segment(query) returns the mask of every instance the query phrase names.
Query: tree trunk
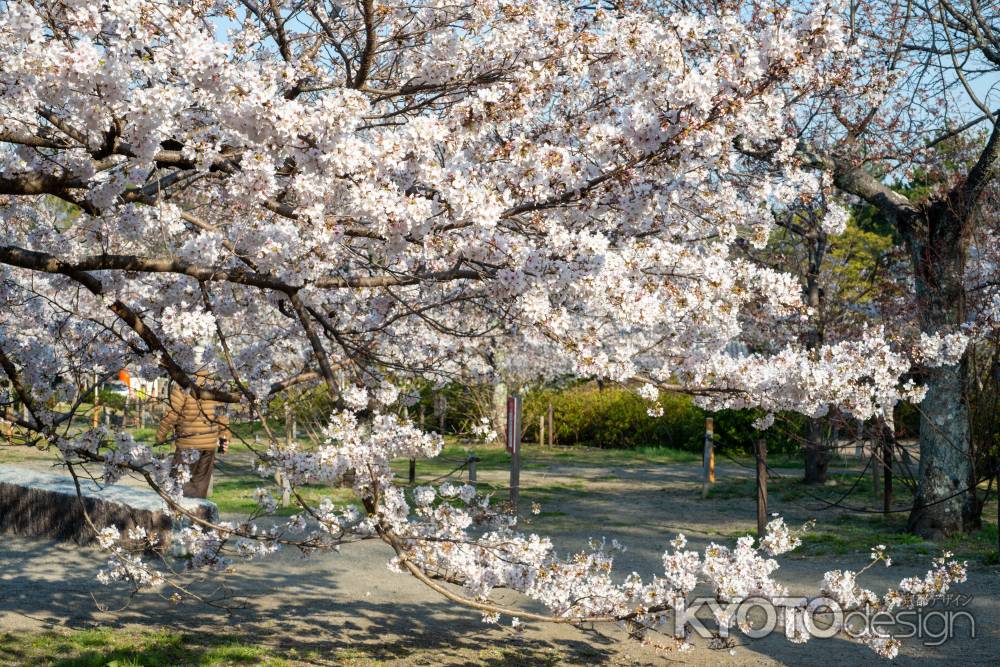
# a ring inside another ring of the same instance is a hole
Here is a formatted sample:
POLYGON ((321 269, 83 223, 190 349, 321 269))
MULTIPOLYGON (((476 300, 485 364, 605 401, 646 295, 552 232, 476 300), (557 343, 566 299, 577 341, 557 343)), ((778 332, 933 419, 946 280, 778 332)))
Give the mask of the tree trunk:
MULTIPOLYGON (((822 309, 823 309, 822 292, 820 285, 820 273, 827 246, 825 233, 815 230, 803 238, 807 242, 808 262, 805 286, 805 299, 812 312, 811 321, 805 335, 805 344, 808 350, 815 350, 822 345, 824 337, 822 309)), ((810 417, 807 422, 806 441, 804 451, 804 483, 809 484, 824 484, 827 479, 827 471, 830 460, 830 454, 825 445, 823 434, 823 422, 821 418, 810 417)))
POLYGON ((508 391, 507 384, 499 374, 495 374, 494 378, 492 402, 493 410, 492 420, 494 429, 501 444, 506 442, 507 401, 508 391))
MULTIPOLYGON (((975 491, 965 491, 972 487, 972 457, 969 427, 969 413, 965 390, 966 362, 965 358, 957 365, 928 368, 920 379, 928 392, 919 406, 921 413, 919 433, 920 458, 916 498, 908 522, 908 530, 926 538, 937 539, 972 529, 979 523, 975 491)), ((924 210, 923 218, 907 226, 904 234, 911 257, 915 282, 915 292, 922 331, 929 334, 954 330, 965 321, 964 277, 966 240, 962 234, 963 225, 947 202, 938 202, 924 210)))
POLYGON ((921 412, 919 438, 920 457, 917 493, 908 524, 909 531, 931 539, 939 539, 974 527, 977 523, 973 493, 960 493, 970 485, 972 469, 969 446, 968 409, 963 392, 965 363, 959 365, 932 369, 923 380, 928 392, 920 405, 921 412))
POLYGON ((821 418, 809 418, 807 424, 806 442, 804 450, 805 464, 804 482, 808 484, 824 484, 827 480, 827 474, 831 456, 823 437, 823 424, 821 418))

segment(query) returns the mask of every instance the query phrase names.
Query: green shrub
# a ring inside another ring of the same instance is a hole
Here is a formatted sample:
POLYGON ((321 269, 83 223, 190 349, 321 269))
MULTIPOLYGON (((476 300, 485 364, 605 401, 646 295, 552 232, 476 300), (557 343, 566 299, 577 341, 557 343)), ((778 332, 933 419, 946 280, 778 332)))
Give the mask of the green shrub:
POLYGON ((802 430, 805 420, 799 415, 780 415, 775 426, 761 434, 752 427, 752 422, 765 413, 755 410, 723 410, 715 413, 707 412, 696 406, 688 395, 662 394, 660 400, 664 412, 659 418, 648 415, 646 402, 628 389, 617 386, 600 387, 595 383, 583 383, 560 389, 548 388, 527 393, 524 402, 525 441, 538 442, 539 417, 546 414, 550 401, 553 407, 556 443, 562 445, 583 445, 607 448, 635 448, 652 446, 699 451, 703 448, 706 416, 713 416, 718 450, 751 453, 755 441, 763 436, 767 440, 769 452, 790 453, 798 450, 798 435, 802 430))
MULTIPOLYGON (((657 418, 647 414, 648 404, 633 391, 618 385, 601 386, 595 382, 577 382, 562 386, 548 386, 530 389, 523 393, 523 438, 525 442, 537 443, 539 439, 539 418, 546 415, 549 403, 553 406, 556 444, 564 446, 581 445, 603 448, 632 449, 652 447, 701 452, 703 448, 706 416, 713 416, 718 450, 739 453, 751 453, 756 440, 763 437, 768 441, 768 451, 776 454, 798 452, 805 421, 799 414, 779 414, 774 426, 762 434, 752 428, 752 422, 765 414, 757 410, 724 410, 712 413, 697 407, 690 396, 665 393, 659 398, 664 413, 657 418)), ((447 402, 444 433, 469 434, 485 408, 490 406, 493 388, 488 385, 470 386, 454 383, 436 388, 428 384, 416 385, 421 401, 408 409, 410 418, 418 422, 422 406, 427 431, 439 431, 439 420, 434 413, 435 395, 442 394, 447 402)), ((273 399, 271 409, 280 415, 278 399, 273 399)))
POLYGON ((620 387, 601 387, 589 382, 560 390, 548 389, 528 393, 524 402, 525 440, 538 441, 539 418, 547 413, 549 402, 553 405, 556 442, 563 445, 584 445, 608 448, 633 448, 653 445, 675 449, 691 449, 700 447, 704 430, 704 419, 702 411, 694 406, 689 398, 675 395, 665 395, 661 401, 665 413, 660 418, 648 415, 646 402, 631 391, 620 387))
POLYGON ((806 417, 796 413, 778 413, 774 425, 762 432, 753 428, 753 422, 767 413, 752 408, 743 410, 722 410, 714 413, 714 428, 718 445, 721 450, 738 451, 749 454, 753 453, 755 442, 763 438, 766 442, 768 454, 792 454, 799 451, 806 425, 806 417))
POLYGON ((105 409, 119 412, 123 412, 125 408, 126 400, 125 396, 107 389, 101 389, 99 393, 99 401, 101 406, 105 409))

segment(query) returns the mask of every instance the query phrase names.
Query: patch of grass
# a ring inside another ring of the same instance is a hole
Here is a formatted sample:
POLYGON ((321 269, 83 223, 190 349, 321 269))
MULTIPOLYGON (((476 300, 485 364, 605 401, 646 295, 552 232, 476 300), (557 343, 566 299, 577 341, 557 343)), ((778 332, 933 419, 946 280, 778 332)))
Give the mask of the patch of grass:
MULTIPOLYGON (((629 450, 582 447, 541 447, 525 442, 521 456, 522 470, 543 470, 555 465, 598 466, 653 465, 701 462, 700 454, 681 450, 650 446, 629 450)), ((478 471, 508 471, 511 464, 511 457, 502 446, 460 443, 450 439, 446 439, 446 445, 438 456, 432 459, 421 459, 416 462, 417 481, 432 479, 452 471, 466 459, 470 452, 480 459, 477 463, 478 471)), ((408 459, 398 459, 391 464, 396 475, 405 479, 408 474, 408 459)))
POLYGON ((146 443, 152 443, 155 439, 157 428, 154 426, 152 427, 129 429, 135 440, 146 443))
MULTIPOLYGON (((772 476, 767 483, 769 495, 783 502, 803 501, 820 505, 839 502, 845 506, 881 509, 881 499, 874 494, 870 477, 866 476, 859 480, 857 471, 841 472, 831 472, 826 484, 816 485, 805 484, 801 478, 801 468, 798 475, 784 474, 780 477, 772 476)), ((709 489, 709 497, 718 499, 741 498, 756 498, 756 480, 752 476, 733 479, 720 479, 709 489)), ((897 484, 894 488, 894 506, 902 506, 911 501, 912 495, 907 487, 897 484)))
POLYGON ((529 664, 541 667, 552 667, 563 663, 562 655, 553 650, 533 651, 512 647, 493 647, 479 651, 477 657, 481 664, 499 667, 518 667, 529 664))
MULTIPOLYGON (((859 513, 842 510, 822 521, 802 536, 803 544, 795 553, 812 556, 868 553, 875 544, 888 545, 891 558, 900 561, 912 557, 935 556, 946 550, 954 553, 957 558, 989 564, 991 558, 997 560, 997 525, 989 521, 991 513, 985 512, 983 529, 936 542, 928 541, 906 531, 907 512, 897 512, 887 515, 872 513, 859 513)), ((795 502, 821 507, 824 501, 831 503, 839 501, 846 507, 881 509, 881 499, 875 495, 870 476, 857 481, 857 472, 833 472, 826 486, 805 485, 799 477, 786 476, 768 480, 768 496, 779 503, 795 502)), ((709 489, 709 498, 718 500, 741 499, 751 504, 756 494, 756 482, 754 478, 722 479, 709 489)), ((894 507, 905 507, 913 500, 908 488, 899 483, 894 489, 894 507)))
POLYGON ((999 563, 997 547, 998 539, 997 523, 985 523, 980 530, 954 536, 943 543, 944 548, 954 553, 957 558, 979 561, 986 565, 994 565, 999 563))
POLYGON ((751 500, 756 498, 756 483, 754 479, 747 478, 727 479, 720 479, 718 477, 716 482, 709 486, 708 499, 728 499, 741 498, 751 500))
POLYGON ((240 665, 264 665, 270 667, 289 667, 296 664, 282 658, 270 649, 249 643, 249 638, 233 637, 217 637, 201 633, 189 634, 168 630, 129 630, 101 627, 75 631, 48 631, 34 634, 16 633, 0 633, 0 663, 7 665, 47 665, 53 667, 170 667, 178 666, 217 667, 240 665))
POLYGON ((656 446, 642 446, 632 449, 605 449, 589 447, 572 447, 545 449, 540 449, 533 452, 529 451, 526 455, 540 462, 559 463, 575 463, 580 465, 605 466, 640 464, 701 463, 701 453, 656 446))
MULTIPOLYGON (((253 494, 258 487, 271 487, 273 497, 280 498, 280 490, 276 488, 271 480, 250 475, 244 476, 219 476, 215 478, 213 492, 210 500, 216 503, 221 513, 249 514, 257 507, 253 494)), ((297 491, 309 505, 315 507, 326 497, 336 504, 359 504, 352 489, 347 488, 307 485, 296 487, 297 491)), ((292 502, 288 507, 278 508, 276 514, 280 516, 290 516, 301 511, 293 497, 292 502)))
POLYGON ((40 458, 46 455, 44 451, 34 447, 28 447, 18 443, 16 440, 14 445, 7 445, 4 438, 0 443, 0 464, 12 464, 21 463, 40 458))
POLYGON ((591 493, 583 481, 567 481, 553 482, 546 484, 537 484, 525 489, 522 495, 532 498, 537 497, 543 503, 548 503, 557 502, 560 497, 579 497, 591 493))

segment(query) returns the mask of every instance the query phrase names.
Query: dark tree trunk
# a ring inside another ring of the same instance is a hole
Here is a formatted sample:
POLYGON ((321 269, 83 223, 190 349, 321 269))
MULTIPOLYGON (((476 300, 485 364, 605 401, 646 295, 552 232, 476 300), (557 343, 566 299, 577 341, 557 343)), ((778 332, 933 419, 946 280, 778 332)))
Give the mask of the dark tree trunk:
POLYGON ((807 424, 806 442, 804 450, 805 466, 804 481, 808 484, 824 484, 827 480, 828 467, 832 457, 823 437, 823 421, 818 418, 809 418, 807 424))
MULTIPOLYGON (((928 392, 919 406, 921 413, 919 435, 920 459, 916 499, 907 524, 909 530, 924 537, 936 539, 973 529, 978 523, 978 504, 971 488, 973 471, 969 427, 969 411, 965 393, 966 360, 957 365, 928 368, 921 379, 928 392)), ((954 330, 965 321, 964 278, 966 241, 963 237, 963 221, 959 220, 949 202, 938 202, 924 210, 923 218, 904 228, 904 237, 911 255, 921 330, 929 334, 954 330)))
MULTIPOLYGON (((823 294, 820 285, 820 272, 827 246, 826 235, 818 230, 804 236, 808 251, 805 290, 805 299, 812 312, 812 321, 804 339, 807 349, 814 350, 821 346, 824 336, 822 311, 823 303, 822 298, 823 294)), ((804 450, 804 482, 808 484, 822 484, 826 482, 828 467, 831 457, 823 435, 823 422, 821 418, 812 417, 807 420, 806 440, 804 450)))

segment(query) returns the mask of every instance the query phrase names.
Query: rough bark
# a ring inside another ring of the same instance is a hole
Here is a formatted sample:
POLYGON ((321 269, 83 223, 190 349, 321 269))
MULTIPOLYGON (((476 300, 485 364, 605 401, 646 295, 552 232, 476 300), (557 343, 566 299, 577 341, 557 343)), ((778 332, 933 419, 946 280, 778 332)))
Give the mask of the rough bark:
POLYGON ((937 539, 958 533, 975 525, 973 494, 961 492, 970 486, 972 468, 969 447, 968 412, 963 393, 964 365, 934 369, 924 380, 927 390, 926 399, 920 404, 921 412, 919 441, 920 457, 917 493, 913 509, 909 515, 908 527, 910 531, 931 539, 937 539))
MULTIPOLYGON (((924 537, 936 539, 971 529, 976 523, 975 498, 972 488, 972 457, 969 428, 969 412, 965 392, 966 362, 963 358, 961 364, 927 369, 921 380, 928 390, 920 406, 921 414, 919 434, 920 463, 916 499, 907 524, 909 530, 924 537)), ((929 334, 944 330, 953 330, 965 321, 964 277, 966 254, 965 224, 952 202, 942 201, 928 207, 922 216, 910 220, 901 227, 911 257, 921 330, 929 334)))
MULTIPOLYGON (((868 172, 864 164, 833 154, 824 154, 803 143, 798 150, 804 162, 829 173, 840 190, 857 196, 880 209, 899 231, 910 253, 920 329, 927 334, 953 330, 965 322, 965 297, 963 279, 968 239, 984 188, 996 178, 996 165, 1000 152, 1000 124, 994 124, 988 142, 966 179, 948 193, 920 206, 868 172)), ((928 391, 922 403, 919 440, 921 458, 916 500, 908 522, 909 530, 923 536, 935 538, 973 529, 978 525, 981 506, 973 492, 961 492, 972 488, 973 467, 969 427, 969 411, 964 389, 967 364, 964 359, 959 366, 929 369, 921 379, 928 391)))
POLYGON ((805 467, 804 482, 808 484, 822 484, 826 482, 828 477, 828 467, 832 457, 823 437, 823 424, 820 418, 810 418, 807 423, 806 441, 804 451, 805 467))

